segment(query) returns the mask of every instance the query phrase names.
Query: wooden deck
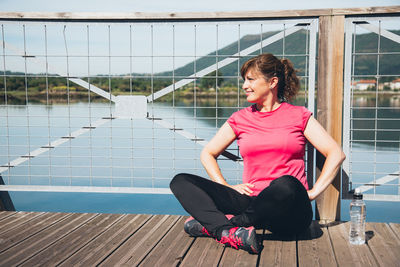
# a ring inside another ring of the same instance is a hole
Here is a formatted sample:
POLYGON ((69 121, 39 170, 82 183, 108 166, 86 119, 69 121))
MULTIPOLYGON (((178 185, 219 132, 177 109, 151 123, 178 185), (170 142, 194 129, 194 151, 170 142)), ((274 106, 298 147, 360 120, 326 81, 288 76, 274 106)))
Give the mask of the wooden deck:
POLYGON ((53 266, 57 265, 66 266, 76 265, 89 266, 114 266, 118 265, 137 266, 245 266, 400 266, 400 224, 367 223, 368 244, 359 246, 350 246, 347 239, 349 224, 340 222, 328 227, 321 226, 314 222, 306 234, 284 238, 268 233, 263 234, 264 249, 260 255, 252 255, 226 247, 209 238, 193 238, 186 235, 183 230, 183 223, 186 217, 166 215, 101 214, 12 212, 2 211, 0 215, 0 266, 53 266))

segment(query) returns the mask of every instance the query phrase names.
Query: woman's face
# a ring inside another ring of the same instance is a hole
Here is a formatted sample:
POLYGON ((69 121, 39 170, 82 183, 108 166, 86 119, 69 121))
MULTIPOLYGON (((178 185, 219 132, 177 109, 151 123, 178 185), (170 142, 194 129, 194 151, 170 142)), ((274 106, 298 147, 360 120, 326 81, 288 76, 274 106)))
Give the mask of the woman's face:
POLYGON ((262 103, 268 99, 268 98, 273 96, 273 91, 274 85, 272 82, 273 78, 268 80, 266 80, 264 76, 258 71, 254 69, 251 69, 246 72, 244 83, 242 87, 245 92, 247 97, 247 101, 251 103, 262 103))

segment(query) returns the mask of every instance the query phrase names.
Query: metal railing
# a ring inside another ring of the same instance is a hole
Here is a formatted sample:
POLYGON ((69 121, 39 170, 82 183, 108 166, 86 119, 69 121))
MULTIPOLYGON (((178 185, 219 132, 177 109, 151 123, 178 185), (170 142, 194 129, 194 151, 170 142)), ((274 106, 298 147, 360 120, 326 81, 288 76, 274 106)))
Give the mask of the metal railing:
MULTIPOLYGON (((366 193, 366 199, 398 201, 400 189, 399 176, 400 156, 398 91, 394 82, 400 75, 397 68, 392 68, 391 72, 381 65, 400 56, 399 41, 399 7, 386 7, 355 10, 325 10, 237 14, 166 14, 162 16, 140 15, 134 19, 128 16, 80 17, 71 18, 68 14, 52 14, 45 18, 30 14, 3 15, 1 29, 2 38, 1 65, 2 78, 0 116, 0 170, 4 185, 0 185, 1 190, 170 193, 167 187, 172 176, 180 171, 206 175, 198 159, 201 148, 233 112, 247 105, 241 88, 240 67, 245 60, 262 52, 270 52, 293 61, 301 79, 301 94, 294 104, 306 106, 317 115, 315 104, 317 30, 318 16, 345 15, 345 48, 343 126, 343 148, 347 156, 343 166, 343 197, 347 197, 346 191, 359 187, 366 193), (363 89, 363 80, 375 80, 375 85, 363 89), (372 39, 375 45, 368 46, 372 39)), ((223 173, 232 184, 241 180, 242 166, 237 146, 233 143, 219 159, 223 173)), ((306 155, 310 183, 315 175, 313 150, 309 149, 306 155)))
POLYGON ((344 164, 344 169, 349 178, 349 188, 360 187, 366 199, 400 201, 400 107, 399 102, 400 98, 399 89, 396 82, 400 76, 400 69, 392 64, 400 59, 400 17, 369 18, 361 17, 347 19, 345 27, 346 33, 345 48, 346 52, 345 59, 344 124, 344 141, 343 145, 347 158, 344 164))
MULTIPOLYGON (((25 22, 3 21, 1 26, 2 38, 2 104, 0 113, 1 123, 1 173, 3 180, 2 190, 41 191, 169 193, 168 184, 173 175, 180 171, 206 175, 199 162, 199 156, 201 149, 230 115, 246 105, 242 91, 239 70, 242 63, 249 58, 263 52, 271 52, 280 57, 286 57, 297 63, 302 81, 302 95, 296 103, 314 109, 315 64, 317 23, 315 19, 294 19, 290 20, 255 20, 183 22, 154 21, 133 23, 129 22, 25 22)), ((237 147, 234 143, 219 159, 223 173, 233 183, 241 181, 242 165, 237 147)))

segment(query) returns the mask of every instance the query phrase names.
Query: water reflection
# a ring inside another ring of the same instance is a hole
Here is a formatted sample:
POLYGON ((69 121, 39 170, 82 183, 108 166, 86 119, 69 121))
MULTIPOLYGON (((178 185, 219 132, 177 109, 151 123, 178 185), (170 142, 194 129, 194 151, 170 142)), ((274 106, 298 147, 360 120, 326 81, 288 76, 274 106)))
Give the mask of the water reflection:
MULTIPOLYGON (((399 148, 400 142, 400 96, 396 95, 378 95, 372 94, 368 95, 355 95, 352 102, 351 125, 352 132, 351 133, 351 142, 374 147, 399 148)), ((242 99, 232 96, 233 97, 215 98, 199 98, 195 99, 189 98, 182 98, 174 102, 174 106, 183 114, 189 118, 194 118, 203 122, 210 127, 220 127, 233 112, 250 105, 242 99)), ((306 101, 304 97, 298 97, 293 102, 294 105, 304 105, 306 101)), ((164 102, 155 104, 159 107, 172 107, 172 103, 164 102)))
MULTIPOLYGON (((220 127, 234 112, 251 105, 251 103, 247 102, 243 96, 239 98, 236 96, 229 97, 223 96, 225 97, 203 97, 194 99, 192 98, 181 98, 177 101, 171 102, 160 102, 154 103, 156 109, 153 114, 156 118, 158 114, 157 108, 161 108, 166 110, 172 108, 179 110, 179 113, 185 114, 189 118, 205 121, 208 126, 213 127, 220 127)), ((291 104, 302 106, 305 106, 305 97, 297 97, 291 104)), ((163 114, 168 118, 172 118, 166 114, 169 112, 163 114)))
MULTIPOLYGON (((52 176, 51 183, 62 185, 90 185, 137 186, 157 186, 166 187, 170 178, 177 172, 195 172, 200 175, 205 175, 198 158, 201 150, 199 145, 179 135, 179 133, 155 124, 152 120, 138 119, 132 120, 118 119, 93 130, 29 161, 29 163, 10 170, 4 178, 10 183, 19 184, 27 184, 29 179, 38 184, 48 184, 52 176)), ((352 174, 353 184, 369 182, 384 175, 398 171, 400 156, 400 105, 399 96, 393 95, 359 95, 355 95, 352 104, 352 115, 351 150, 352 174)), ((0 164, 4 165, 11 160, 81 128, 102 117, 109 117, 115 107, 110 103, 90 103, 80 102, 68 106, 64 104, 56 105, 0 106, 0 123, 3 133, 0 137, 0 145, 4 148, 0 152, 0 164)), ((178 128, 182 128, 208 141, 232 113, 250 104, 245 102, 243 98, 231 97, 215 97, 181 98, 171 101, 149 103, 148 110, 151 116, 164 119, 178 128)), ((241 180, 241 167, 227 160, 220 163, 228 177, 236 181, 241 180)), ((305 97, 298 97, 292 104, 304 105, 305 97)), ((237 145, 231 144, 232 153, 237 153, 237 145)))
POLYGON ((353 99, 352 120, 352 142, 374 147, 385 147, 389 149, 399 149, 400 141, 400 97, 395 95, 378 95, 378 98, 374 95, 355 96, 353 99))

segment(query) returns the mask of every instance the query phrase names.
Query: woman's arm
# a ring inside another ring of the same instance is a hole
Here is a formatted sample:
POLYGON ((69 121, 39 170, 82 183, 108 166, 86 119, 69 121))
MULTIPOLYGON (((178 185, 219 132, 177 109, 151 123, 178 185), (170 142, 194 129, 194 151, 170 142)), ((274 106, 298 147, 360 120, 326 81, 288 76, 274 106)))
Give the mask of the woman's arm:
POLYGON ((208 143, 203 149, 200 156, 200 159, 207 173, 212 180, 216 182, 230 187, 243 194, 249 195, 253 192, 250 188, 254 186, 250 184, 241 184, 232 186, 227 183, 221 172, 216 160, 219 155, 236 139, 236 135, 233 130, 227 122, 225 122, 216 134, 208 143))
POLYGON ((316 198, 331 184, 335 177, 342 163, 346 157, 341 148, 329 134, 325 130, 314 117, 310 117, 310 118, 304 131, 304 135, 308 140, 320 153, 326 157, 326 159, 320 175, 318 179, 312 189, 308 191, 309 196, 310 200, 314 200, 316 198))

